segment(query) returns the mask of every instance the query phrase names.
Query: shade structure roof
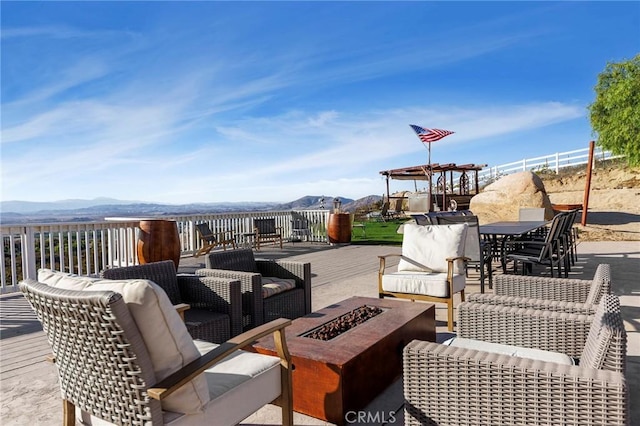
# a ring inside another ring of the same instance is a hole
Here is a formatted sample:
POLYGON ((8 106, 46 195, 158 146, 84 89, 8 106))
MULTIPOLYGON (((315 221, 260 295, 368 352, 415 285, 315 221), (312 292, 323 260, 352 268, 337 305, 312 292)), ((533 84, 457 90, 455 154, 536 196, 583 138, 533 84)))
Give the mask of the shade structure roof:
MULTIPOLYGON (((380 171, 380 174, 387 177, 387 179, 406 180, 430 180, 427 172, 429 169, 429 164, 424 165, 421 165, 403 168, 380 171)), ((431 169, 434 174, 445 172, 457 172, 461 173, 471 171, 479 171, 486 167, 486 164, 482 165, 470 164, 458 165, 454 163, 441 164, 435 163, 431 163, 431 169)))

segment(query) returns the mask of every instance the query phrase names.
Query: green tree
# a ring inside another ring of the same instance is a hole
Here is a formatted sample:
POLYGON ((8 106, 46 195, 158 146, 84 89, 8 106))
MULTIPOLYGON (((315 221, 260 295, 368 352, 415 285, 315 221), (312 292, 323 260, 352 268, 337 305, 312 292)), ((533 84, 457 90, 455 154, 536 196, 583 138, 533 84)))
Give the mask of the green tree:
POLYGON ((596 143, 606 150, 610 150, 617 155, 625 155, 628 163, 632 165, 640 165, 640 53, 632 59, 616 63, 608 63, 604 71, 598 75, 598 81, 595 87, 596 97, 594 102, 589 107, 591 126, 597 138, 596 143))

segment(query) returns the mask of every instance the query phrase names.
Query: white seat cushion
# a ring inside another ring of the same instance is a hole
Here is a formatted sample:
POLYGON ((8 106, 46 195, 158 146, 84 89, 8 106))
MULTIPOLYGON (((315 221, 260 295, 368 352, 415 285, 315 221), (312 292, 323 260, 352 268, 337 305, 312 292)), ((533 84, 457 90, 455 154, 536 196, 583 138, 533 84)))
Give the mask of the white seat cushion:
POLYGON ((573 358, 565 354, 555 352, 495 343, 472 339, 455 337, 443 342, 443 344, 449 346, 482 351, 487 352, 537 360, 567 365, 571 365, 575 364, 573 358))
MULTIPOLYGON (((121 294, 129 309, 147 348, 157 381, 161 380, 201 356, 179 315, 174 308, 165 292, 157 285, 151 281, 138 279, 132 280, 112 280, 79 276, 41 268, 38 272, 38 281, 53 287, 82 291, 113 291, 121 294)), ((201 413, 209 400, 209 393, 204 376, 199 376, 162 401, 163 409, 185 414, 201 413)))
POLYGON ((267 298, 276 294, 293 289, 296 287, 295 279, 289 279, 274 277, 261 277, 262 288, 262 292, 263 298, 267 298))
MULTIPOLYGON (((411 272, 393 272, 382 275, 382 289, 387 292, 417 294, 439 297, 449 297, 449 287, 447 281, 447 273, 411 272)), ((464 274, 453 274, 453 282, 454 294, 465 288, 466 280, 464 274)))
MULTIPOLYGON (((210 394, 210 402, 204 406, 204 412, 194 415, 178 415, 174 413, 164 412, 164 418, 165 424, 175 426, 199 425, 203 424, 220 425, 232 425, 236 424, 253 413, 256 409, 271 402, 281 394, 281 380, 280 361, 278 357, 263 355, 239 350, 207 370, 205 374, 210 394)), ((218 346, 213 343, 195 340, 199 351, 203 354, 218 346)))
MULTIPOLYGON (((402 247, 402 257, 398 266, 398 271, 403 272, 422 271, 447 273, 448 268, 447 258, 451 258, 464 256, 464 251, 468 226, 466 223, 446 225, 419 225, 412 223, 406 223, 404 227, 404 233, 402 247)), ((454 264, 454 273, 460 274, 464 273, 464 263, 457 260, 454 264)))

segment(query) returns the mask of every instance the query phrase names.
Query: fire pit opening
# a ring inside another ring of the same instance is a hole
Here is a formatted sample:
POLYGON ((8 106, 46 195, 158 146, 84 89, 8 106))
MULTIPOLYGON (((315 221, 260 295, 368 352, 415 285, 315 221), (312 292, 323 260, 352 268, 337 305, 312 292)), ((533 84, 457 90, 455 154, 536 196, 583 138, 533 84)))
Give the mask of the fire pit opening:
POLYGON ((302 334, 301 337, 307 337, 326 341, 330 340, 360 324, 382 313, 385 309, 374 306, 363 305, 338 317, 333 320, 321 325, 302 334))

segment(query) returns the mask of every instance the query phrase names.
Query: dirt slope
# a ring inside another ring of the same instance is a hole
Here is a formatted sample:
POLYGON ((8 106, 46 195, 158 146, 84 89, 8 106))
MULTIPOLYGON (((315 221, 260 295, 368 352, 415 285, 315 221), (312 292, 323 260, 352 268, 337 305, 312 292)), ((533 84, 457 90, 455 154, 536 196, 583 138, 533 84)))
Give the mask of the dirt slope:
MULTIPOLYGON (((587 222, 586 226, 578 225, 581 238, 586 241, 640 241, 640 167, 631 168, 622 163, 605 162, 597 164, 593 171, 589 196, 587 222)), ((586 179, 586 166, 562 171, 557 175, 553 173, 538 173, 544 183, 546 191, 553 204, 582 204, 584 199, 586 179)))

